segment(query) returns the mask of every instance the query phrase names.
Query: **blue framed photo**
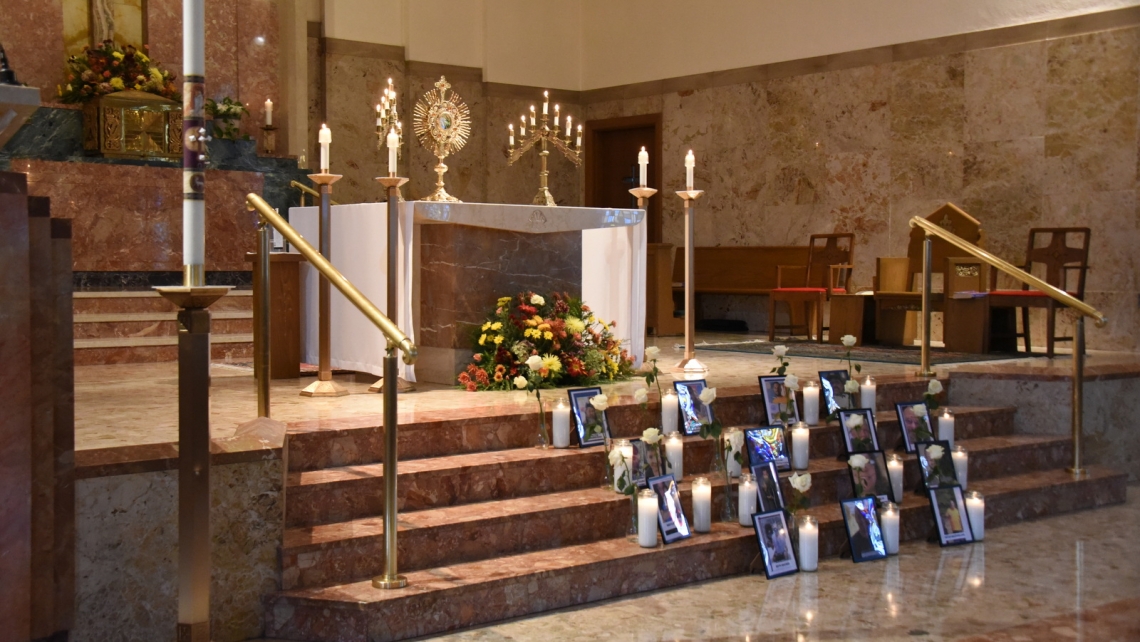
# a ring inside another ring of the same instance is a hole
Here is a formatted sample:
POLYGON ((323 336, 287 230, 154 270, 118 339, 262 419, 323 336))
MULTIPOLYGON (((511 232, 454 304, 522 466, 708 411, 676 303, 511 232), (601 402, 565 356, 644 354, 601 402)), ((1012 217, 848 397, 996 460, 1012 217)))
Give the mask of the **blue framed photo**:
POLYGON ((840 503, 853 560, 856 563, 887 558, 875 497, 863 497, 840 501, 840 503))
POLYGON ((770 461, 774 463, 778 470, 787 470, 791 468, 786 445, 784 427, 780 425, 769 426, 745 430, 745 444, 748 455, 750 467, 763 464, 770 461))
POLYGON ((960 486, 954 485, 933 488, 928 491, 941 546, 950 546, 970 543, 974 541, 972 530, 960 486))
POLYGON ((872 410, 863 408, 848 410, 840 410, 838 416, 845 446, 848 453, 868 453, 881 450, 879 443, 876 424, 872 410))
POLYGON ((604 444, 610 435, 606 413, 597 411, 590 403, 590 399, 602 393, 600 386, 588 388, 570 389, 568 393, 575 420, 580 447, 586 447, 604 444))
POLYGON ((701 423, 712 423, 714 419, 713 409, 699 400, 699 395, 706 387, 706 380, 696 380, 674 381, 674 387, 677 394, 682 420, 682 429, 685 435, 699 435, 701 423))
POLYGON ((788 391, 784 383, 786 377, 774 375, 772 376, 762 376, 758 377, 760 387, 765 405, 768 423, 773 424, 780 420, 780 413, 786 411, 789 393, 792 397, 792 413, 788 420, 789 425, 800 421, 799 403, 794 399, 794 392, 788 391))
POLYGON ((787 526, 785 513, 782 509, 776 511, 754 514, 752 519, 759 547, 764 561, 766 578, 770 579, 798 572, 798 565, 787 526))
POLYGON ((640 488, 648 488, 648 479, 659 476, 664 475, 664 464, 658 448, 651 447, 640 439, 630 439, 633 452, 631 466, 633 483, 640 488))
POLYGON ((779 478, 774 462, 770 461, 750 467, 756 484, 758 498, 759 512, 769 512, 785 509, 785 504, 779 478))
POLYGON ((851 378, 847 370, 834 370, 830 371, 818 371, 824 404, 828 417, 841 409, 852 407, 852 399, 850 394, 845 391, 845 384, 851 378))
POLYGON ((658 516, 658 522, 664 543, 668 544, 683 539, 691 537, 692 533, 684 513, 677 484, 672 475, 666 475, 648 479, 648 486, 656 492, 659 507, 658 516))

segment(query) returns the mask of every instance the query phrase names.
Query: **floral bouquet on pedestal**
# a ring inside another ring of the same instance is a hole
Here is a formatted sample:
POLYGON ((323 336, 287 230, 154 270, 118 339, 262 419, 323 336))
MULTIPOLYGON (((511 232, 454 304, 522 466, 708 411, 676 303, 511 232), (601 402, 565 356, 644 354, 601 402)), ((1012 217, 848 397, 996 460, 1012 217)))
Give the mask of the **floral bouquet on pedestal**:
POLYGON ((164 70, 143 52, 130 45, 121 48, 111 40, 106 40, 97 47, 84 47, 84 53, 69 57, 65 70, 65 82, 56 89, 62 103, 84 103, 96 97, 127 90, 137 90, 177 101, 181 99, 172 73, 164 70))

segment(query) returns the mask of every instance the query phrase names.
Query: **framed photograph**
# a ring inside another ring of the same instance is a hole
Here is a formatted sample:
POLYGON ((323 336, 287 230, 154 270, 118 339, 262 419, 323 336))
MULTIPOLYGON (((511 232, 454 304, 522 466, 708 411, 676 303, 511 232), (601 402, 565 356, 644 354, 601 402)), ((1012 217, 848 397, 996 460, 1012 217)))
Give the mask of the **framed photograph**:
POLYGON ((602 393, 601 387, 570 389, 568 393, 575 420, 580 448, 604 444, 610 433, 605 412, 598 412, 589 402, 591 398, 602 393))
POLYGON ((700 401, 699 395, 706 387, 706 380, 688 380, 684 381, 675 381, 673 385, 678 396, 679 405, 682 421, 682 429, 685 435, 699 435, 701 423, 710 423, 714 421, 713 409, 700 401))
POLYGON ((953 485, 930 489, 929 494, 941 546, 950 546, 974 542, 962 492, 960 486, 953 485))
POLYGON ((875 497, 882 506, 889 501, 898 502, 902 499, 894 497, 893 490, 888 471, 885 454, 881 451, 866 453, 858 453, 848 456, 848 469, 851 475, 855 498, 875 497))
POLYGON ((880 450, 872 409, 854 409, 852 410, 840 410, 838 415, 845 445, 848 453, 865 453, 880 450))
POLYGON ((749 466, 759 465, 770 461, 775 463, 777 470, 790 470, 790 461, 787 450, 784 427, 777 425, 745 430, 745 445, 748 452, 749 466))
POLYGON ((640 439, 630 439, 633 450, 631 467, 633 471, 632 482, 640 488, 647 488, 649 478, 665 475, 664 466, 657 448, 652 448, 640 439))
POLYGON ((824 405, 828 416, 843 408, 850 408, 852 399, 850 394, 846 393, 844 387, 846 383, 850 378, 847 370, 834 370, 830 371, 818 371, 822 392, 824 405))
POLYGON ((691 531, 683 511, 677 484, 672 475, 665 475, 648 479, 648 486, 656 492, 659 507, 658 522, 664 543, 668 544, 683 539, 691 537, 691 531))
POLYGON ((764 562, 766 578, 771 579, 799 571, 787 526, 785 514, 782 510, 753 514, 753 524, 764 562))
POLYGON ((845 500, 840 502, 849 543, 851 548, 853 561, 857 563, 871 560, 882 559, 887 557, 874 497, 864 497, 845 500))
POLYGON ((924 400, 915 402, 904 402, 895 404, 896 412, 900 425, 904 447, 907 453, 914 453, 916 443, 923 441, 932 441, 935 436, 931 429, 930 412, 924 400))
POLYGON ((916 443, 916 452, 924 485, 929 490, 946 486, 958 484, 949 442, 944 440, 942 441, 925 441, 916 443))
POLYGON ((785 505, 778 474, 774 462, 768 462, 752 466, 751 470, 757 485, 759 512, 768 512, 785 509, 785 505))
MULTIPOLYGON (((781 376, 758 376, 767 414, 767 420, 770 425, 778 422, 780 418, 780 413, 786 410, 789 394, 784 384, 785 377, 781 376)), ((792 403, 793 412, 789 418, 789 425, 800 421, 800 415, 798 403, 792 403)), ((794 401, 794 391, 792 395, 794 401)))

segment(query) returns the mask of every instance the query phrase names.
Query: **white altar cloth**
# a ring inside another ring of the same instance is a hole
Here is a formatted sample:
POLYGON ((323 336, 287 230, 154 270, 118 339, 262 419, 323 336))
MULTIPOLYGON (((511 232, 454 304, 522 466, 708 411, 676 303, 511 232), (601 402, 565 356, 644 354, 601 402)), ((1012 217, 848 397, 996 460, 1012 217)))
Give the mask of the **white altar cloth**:
MULTIPOLYGON (((614 332, 640 367, 645 348, 646 226, 644 210, 463 203, 437 203, 418 201, 403 203, 400 216, 399 303, 396 323, 415 341, 413 322, 413 280, 419 276, 413 265, 413 224, 458 224, 531 233, 582 231, 582 298, 600 319, 617 324, 614 332)), ((385 313, 387 203, 332 206, 331 262, 385 313)), ((335 367, 381 375, 385 344, 384 336, 338 292, 332 289, 331 364, 335 367)), ((317 272, 306 263, 302 263, 302 358, 309 363, 317 363, 317 272)), ((318 207, 290 208, 290 223, 316 247, 318 235, 318 207)), ((415 382, 414 368, 401 364, 401 377, 415 382)))

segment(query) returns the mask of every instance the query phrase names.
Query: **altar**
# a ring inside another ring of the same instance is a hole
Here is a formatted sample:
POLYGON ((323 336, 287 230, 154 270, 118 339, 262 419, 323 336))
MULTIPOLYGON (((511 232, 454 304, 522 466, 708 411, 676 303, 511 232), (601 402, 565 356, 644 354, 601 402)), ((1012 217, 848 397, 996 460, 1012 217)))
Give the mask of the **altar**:
MULTIPOLYGON (((471 357, 475 330, 484 320, 497 298, 529 290, 544 294, 559 290, 582 298, 600 319, 617 324, 613 331, 639 366, 645 346, 646 227, 644 210, 410 201, 401 204, 397 264, 399 310, 386 310, 387 203, 371 203, 331 207, 331 262, 418 344, 420 356, 415 367, 401 364, 401 376, 408 380, 451 384, 471 357)), ((339 292, 333 290, 331 304, 331 366, 380 375, 386 340, 339 292)), ((307 264, 302 264, 302 358, 309 363, 317 363, 317 272, 307 264)), ((290 223, 315 246, 318 236, 318 207, 290 209, 290 223)))

